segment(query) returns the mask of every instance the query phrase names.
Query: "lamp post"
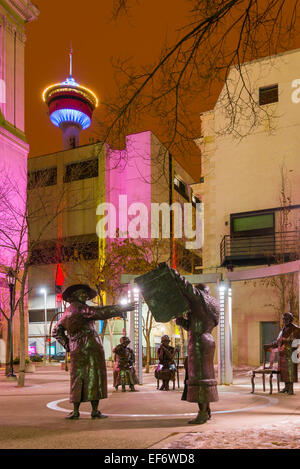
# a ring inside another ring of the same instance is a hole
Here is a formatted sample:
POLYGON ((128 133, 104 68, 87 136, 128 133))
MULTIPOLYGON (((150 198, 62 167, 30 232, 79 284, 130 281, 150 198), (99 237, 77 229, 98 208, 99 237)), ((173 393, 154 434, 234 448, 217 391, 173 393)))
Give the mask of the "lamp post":
POLYGON ((39 291, 44 295, 44 339, 45 337, 44 344, 44 364, 46 364, 47 350, 47 292, 44 288, 39 291))
POLYGON ((8 372, 7 378, 14 379, 16 379, 16 375, 14 374, 13 363, 13 311, 14 307, 13 302, 13 296, 14 292, 15 282, 16 279, 13 271, 9 270, 7 274, 7 280, 10 292, 10 361, 9 374, 8 372))
POLYGON ((221 280, 218 284, 220 311, 220 316, 218 328, 218 366, 219 384, 223 384, 228 385, 232 384, 232 308, 232 292, 230 282, 221 280))
MULTIPOLYGON (((123 323, 123 330, 122 332, 123 336, 126 336, 126 319, 124 316, 123 323)), ((128 302, 126 298, 122 298, 120 302, 121 305, 126 305, 128 302)))

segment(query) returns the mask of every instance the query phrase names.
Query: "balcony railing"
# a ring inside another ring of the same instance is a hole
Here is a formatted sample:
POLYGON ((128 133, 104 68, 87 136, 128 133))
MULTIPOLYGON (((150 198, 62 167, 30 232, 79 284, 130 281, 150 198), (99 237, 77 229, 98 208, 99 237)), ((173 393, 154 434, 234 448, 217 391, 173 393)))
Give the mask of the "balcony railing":
POLYGON ((247 237, 235 237, 228 235, 224 236, 220 245, 220 257, 222 266, 256 265, 263 264, 270 264, 278 262, 286 262, 290 260, 300 259, 300 231, 290 231, 288 232, 277 232, 273 234, 267 235, 247 237))

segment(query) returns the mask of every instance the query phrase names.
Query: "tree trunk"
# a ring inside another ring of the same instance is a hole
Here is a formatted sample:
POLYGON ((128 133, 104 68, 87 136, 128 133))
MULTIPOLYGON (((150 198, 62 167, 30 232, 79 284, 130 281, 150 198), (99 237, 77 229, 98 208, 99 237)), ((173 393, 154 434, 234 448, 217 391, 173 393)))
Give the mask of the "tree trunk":
POLYGON ((146 339, 146 362, 145 373, 149 373, 150 369, 150 350, 151 352, 150 345, 150 338, 149 334, 147 334, 146 339))
POLYGON ((28 270, 28 267, 25 263, 24 270, 22 276, 21 286, 20 293, 19 310, 20 330, 20 362, 18 380, 18 386, 22 388, 25 384, 25 364, 26 352, 25 347, 26 343, 25 336, 25 311, 24 302, 26 282, 28 270))
POLYGON ((100 336, 102 341, 104 340, 104 336, 106 331, 107 324, 107 320, 104 320, 103 322, 103 326, 100 336))
POLYGON ((5 374, 8 375, 10 371, 10 322, 8 319, 7 324, 7 329, 6 348, 6 353, 5 370, 5 374))
POLYGON ((180 359, 183 363, 184 360, 185 354, 185 336, 184 329, 180 326, 179 325, 180 337, 180 359))
POLYGON ((113 351, 114 347, 113 342, 113 336, 114 326, 112 329, 110 321, 107 321, 108 328, 109 332, 110 341, 111 355, 111 360, 113 364, 114 362, 114 355, 113 351))

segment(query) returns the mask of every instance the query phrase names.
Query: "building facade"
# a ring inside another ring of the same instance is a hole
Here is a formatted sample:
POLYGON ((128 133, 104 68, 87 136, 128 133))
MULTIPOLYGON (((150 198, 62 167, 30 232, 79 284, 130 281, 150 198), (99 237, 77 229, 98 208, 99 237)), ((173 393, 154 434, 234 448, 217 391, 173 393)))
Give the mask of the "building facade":
MULTIPOLYGON (((202 136, 196 141, 202 153, 202 182, 193 188, 204 204, 204 220, 203 273, 221 273, 228 271, 255 268, 299 259, 300 225, 300 164, 298 147, 300 142, 299 103, 300 78, 298 68, 300 53, 299 49, 243 64, 242 69, 242 79, 237 69, 233 68, 213 110, 201 114, 202 136)), ((297 304, 298 297, 296 277, 266 278, 262 280, 232 283, 232 309, 233 363, 237 365, 258 365, 262 359, 262 344, 275 340, 282 311, 290 310, 298 316, 297 304)))
MULTIPOLYGON (((0 2, 0 151, 1 155, 0 162, 1 196, 0 208, 2 220, 7 219, 9 209, 8 205, 14 207, 14 216, 24 212, 24 202, 26 198, 27 172, 27 157, 29 148, 24 131, 24 57, 26 36, 25 35, 25 27, 27 23, 36 19, 39 12, 32 2, 27 0, 8 0, 0 2)), ((9 268, 14 268, 14 258, 16 254, 13 249, 6 245, 2 235, 0 255, 1 275, 0 273, 1 305, 6 316, 10 316, 7 284, 4 272, 9 268)), ((2 312, 0 315, 1 329, 0 363, 4 361, 5 354, 2 348, 6 349, 7 335, 7 323, 2 312)), ((17 311, 14 318, 14 354, 19 356, 19 319, 17 311)), ((18 234, 10 234, 11 243, 18 240, 18 234)), ((26 243, 25 237, 22 242, 26 243)))
MULTIPOLYGON (((199 202, 191 192, 190 186, 194 181, 166 150, 156 137, 149 131, 127 136, 125 148, 121 150, 111 149, 109 145, 98 142, 89 145, 77 146, 52 154, 29 158, 29 194, 32 194, 31 205, 38 208, 38 199, 53 201, 48 210, 44 203, 45 217, 35 219, 32 225, 31 236, 33 240, 39 238, 46 217, 53 217, 53 208, 60 199, 64 199, 64 209, 55 215, 47 230, 43 231, 39 244, 35 248, 29 275, 29 345, 32 351, 40 354, 44 353, 45 335, 49 336, 51 319, 63 306, 59 306, 57 294, 57 273, 60 265, 64 273, 63 289, 80 280, 88 282, 86 277, 81 276, 82 264, 70 261, 75 252, 84 254, 86 259, 94 260, 100 257, 104 259, 110 242, 118 232, 121 238, 152 240, 152 233, 162 234, 154 228, 153 204, 164 205, 169 215, 166 224, 167 231, 159 261, 173 262, 181 271, 193 272, 197 265, 201 265, 200 250, 187 249, 183 238, 175 239, 172 234, 176 219, 181 222, 184 210, 170 218, 170 205, 176 203, 181 207, 188 203, 192 208, 192 217, 195 217, 195 203, 199 202), (45 298, 40 289, 46 289, 47 293, 45 314, 45 298)), ((160 342, 161 335, 168 332, 179 339, 179 332, 172 326, 162 329, 162 325, 153 329, 152 340, 153 347, 160 342)), ((113 340, 115 346, 124 332, 124 321, 116 321, 113 327, 113 340)), ((104 341, 107 358, 111 357, 111 342, 108 329, 104 341)), ((51 353, 62 351, 59 345, 53 341, 51 353)), ((127 334, 130 327, 127 323, 127 334)))

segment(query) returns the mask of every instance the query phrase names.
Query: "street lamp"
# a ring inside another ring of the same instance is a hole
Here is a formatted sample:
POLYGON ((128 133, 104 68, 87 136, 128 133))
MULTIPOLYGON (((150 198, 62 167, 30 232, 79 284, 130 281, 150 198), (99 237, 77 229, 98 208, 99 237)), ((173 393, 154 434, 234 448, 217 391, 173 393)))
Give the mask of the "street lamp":
POLYGON ((44 344, 44 362, 46 365, 47 349, 47 292, 44 288, 40 290, 40 293, 44 295, 44 335, 45 339, 44 344))
MULTIPOLYGON (((124 317, 123 322, 123 330, 122 332, 123 336, 126 336, 126 317, 124 317)), ((128 300, 126 298, 122 298, 120 301, 121 306, 122 305, 124 305, 128 304, 128 300)))
POLYGON ((15 283, 16 279, 13 271, 10 269, 7 273, 7 280, 10 292, 10 365, 9 374, 8 372, 7 378, 14 379, 16 379, 16 375, 14 374, 13 363, 13 311, 14 307, 13 302, 13 298, 15 283))

